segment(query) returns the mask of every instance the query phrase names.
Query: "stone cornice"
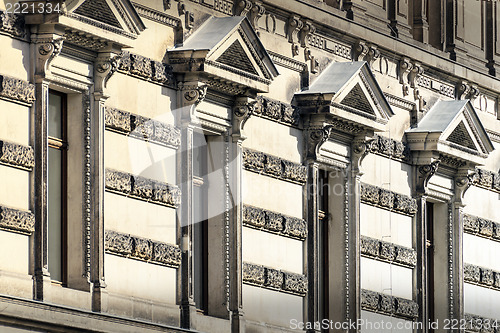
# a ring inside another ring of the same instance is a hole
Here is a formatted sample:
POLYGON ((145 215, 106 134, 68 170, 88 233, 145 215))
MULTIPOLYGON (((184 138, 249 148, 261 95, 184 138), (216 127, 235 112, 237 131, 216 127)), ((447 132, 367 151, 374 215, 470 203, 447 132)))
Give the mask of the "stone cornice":
POLYGON ((474 235, 494 240, 500 242, 500 223, 485 219, 475 216, 464 214, 463 218, 464 232, 474 235))
POLYGON ((405 215, 412 216, 417 212, 417 204, 416 199, 402 194, 383 189, 379 187, 363 183, 361 185, 361 202, 405 215))
POLYGON ((0 75, 0 98, 8 100, 19 103, 24 105, 31 106, 35 100, 35 86, 27 81, 3 75, 0 75))
POLYGON ((35 219, 34 214, 29 211, 20 210, 3 206, 0 206, 0 228, 13 232, 30 235, 34 232, 35 219))
POLYGON ((243 205, 243 221, 244 225, 254 228, 278 234, 286 237, 297 238, 295 239, 305 240, 307 236, 307 226, 305 220, 299 218, 293 217, 248 205, 243 205))
POLYGON ((406 267, 413 268, 415 267, 417 259, 417 254, 414 249, 405 247, 395 244, 372 238, 365 236, 360 236, 360 250, 363 255, 378 260, 406 267))
POLYGON ((289 104, 285 103, 262 96, 257 96, 257 103, 252 113, 257 116, 290 126, 297 127, 299 124, 300 117, 298 109, 294 108, 289 104))
POLYGON ((495 192, 500 193, 500 174, 489 171, 482 169, 477 168, 473 178, 473 185, 495 192))
POLYGON ((133 5, 137 11, 140 16, 151 20, 167 26, 175 28, 181 24, 181 20, 179 18, 175 17, 169 15, 142 5, 136 2, 133 2, 133 5))
POLYGON ((175 208, 179 206, 181 202, 181 193, 179 187, 155 180, 123 172, 110 169, 106 169, 106 173, 105 177, 107 190, 116 193, 129 197, 175 208))
POLYGON ((244 262, 243 265, 243 270, 242 274, 244 283, 269 289, 292 294, 301 296, 305 296, 307 292, 307 278, 305 275, 283 271, 261 265, 244 262))
POLYGON ((106 230, 105 235, 105 249, 107 253, 135 259, 155 264, 163 265, 176 268, 180 266, 181 258, 181 251, 178 246, 169 244, 162 242, 115 231, 106 230))
POLYGON ((243 148, 243 164, 245 169, 251 171, 271 177, 303 185, 305 184, 307 175, 307 168, 304 166, 281 158, 258 151, 247 148, 243 148))
POLYGON ((32 147, 22 145, 5 141, 0 141, 0 163, 25 170, 31 171, 34 166, 34 152, 32 147))
POLYGON ((174 126, 156 120, 131 113, 123 110, 107 107, 105 115, 105 125, 107 129, 121 133, 139 139, 156 143, 174 148, 178 148, 180 144, 180 130, 174 126))
POLYGON ((170 65, 136 54, 131 53, 125 50, 122 54, 118 67, 118 71, 125 74, 133 76, 146 81, 166 86, 175 87, 175 79, 170 65))
POLYGON ((495 271, 490 269, 466 263, 464 263, 464 281, 469 283, 478 285, 482 287, 495 289, 500 290, 500 272, 495 271))
POLYGON ((365 310, 384 314, 392 316, 412 319, 416 319, 418 316, 419 307, 417 303, 412 300, 392 296, 363 289, 361 291, 361 307, 365 310))

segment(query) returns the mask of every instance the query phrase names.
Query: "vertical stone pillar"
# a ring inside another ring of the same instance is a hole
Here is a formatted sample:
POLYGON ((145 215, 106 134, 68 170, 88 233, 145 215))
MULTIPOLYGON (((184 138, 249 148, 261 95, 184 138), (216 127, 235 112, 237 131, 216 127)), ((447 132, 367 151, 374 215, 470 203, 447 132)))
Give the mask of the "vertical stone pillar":
POLYGON ((48 175, 47 156, 48 158, 48 132, 47 125, 49 89, 49 84, 46 78, 50 71, 50 63, 60 52, 62 48, 63 38, 59 35, 52 32, 44 32, 41 27, 38 32, 32 34, 32 42, 31 47, 34 63, 34 76, 36 100, 33 111, 33 119, 32 134, 35 157, 35 165, 33 173, 33 185, 34 207, 33 209, 35 216, 34 249, 34 299, 41 301, 46 301, 50 300, 50 275, 48 265, 48 221, 47 217, 48 175))
POLYGON ((181 325, 182 328, 190 329, 192 325, 192 317, 196 310, 194 300, 194 293, 192 279, 193 268, 192 257, 192 231, 194 215, 193 206, 194 200, 193 167, 193 151, 194 127, 197 122, 197 118, 195 114, 196 107, 204 98, 206 94, 207 86, 202 84, 197 81, 192 82, 180 82, 178 85, 178 104, 180 112, 181 144, 180 149, 180 157, 177 158, 178 182, 182 191, 181 204, 177 211, 180 231, 180 237, 179 242, 182 253, 181 260, 179 286, 179 294, 181 325))
POLYGON ((428 10, 427 5, 427 0, 414 0, 413 5, 413 37, 414 39, 424 43, 429 43, 429 25, 427 17, 428 10))

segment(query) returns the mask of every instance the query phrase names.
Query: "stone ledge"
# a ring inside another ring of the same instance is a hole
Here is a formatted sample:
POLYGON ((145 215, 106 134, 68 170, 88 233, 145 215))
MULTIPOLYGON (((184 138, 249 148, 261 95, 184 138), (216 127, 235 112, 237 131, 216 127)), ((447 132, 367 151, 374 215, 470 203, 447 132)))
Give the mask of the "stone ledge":
POLYGON ((3 75, 0 75, 0 97, 7 100, 17 102, 27 106, 31 106, 35 100, 35 86, 27 81, 3 75))
POLYGON ((251 114, 267 119, 289 126, 298 127, 300 118, 299 114, 298 109, 293 108, 290 104, 283 103, 279 101, 262 96, 258 96, 256 105, 254 110, 251 114))
POLYGON ((305 275, 283 271, 261 265, 244 262, 242 272, 244 283, 278 291, 301 296, 305 296, 307 293, 307 278, 305 275))
POLYGON ((35 219, 34 214, 29 211, 20 210, 3 206, 0 206, 0 228, 13 232, 19 233, 27 235, 31 235, 34 231, 35 219))
POLYGON ((0 141, 0 163, 19 168, 25 170, 31 171, 34 166, 34 152, 32 147, 22 145, 5 141, 0 141))
POLYGON ((131 53, 127 51, 123 51, 118 66, 118 71, 127 75, 130 75, 146 81, 162 85, 173 87, 175 86, 175 78, 172 71, 172 67, 170 65, 136 54, 131 53))
POLYGON ((305 166, 271 155, 258 151, 246 148, 243 148, 243 164, 245 169, 251 171, 271 177, 303 185, 306 183, 307 173, 307 169, 305 166))
POLYGON ((109 191, 121 194, 130 197, 158 204, 176 208, 181 204, 181 191, 177 186, 127 173, 110 169, 106 169, 106 174, 105 178, 106 182, 106 189, 109 191))
POLYGON ((464 262, 464 281, 484 287, 489 288, 500 290, 500 272, 497 272, 490 269, 470 264, 464 262))
POLYGON ((399 265, 406 267, 413 268, 415 267, 417 259, 417 254, 414 249, 405 247, 395 244, 372 238, 365 236, 360 236, 360 250, 363 255, 374 259, 399 265))
POLYGON ((270 211, 260 208, 248 205, 243 205, 243 221, 244 225, 261 230, 263 230, 281 235, 287 237, 295 238, 301 240, 305 240, 307 236, 307 225, 305 220, 270 211))
POLYGON ((500 174, 482 169, 476 168, 475 173, 473 177, 473 185, 489 190, 500 193, 500 174))
POLYGON ((363 183, 361 185, 361 201, 364 203, 409 216, 414 216, 417 211, 417 203, 415 199, 405 195, 383 189, 379 187, 363 183))
POLYGON ((466 324, 465 332, 470 332, 494 333, 500 333, 500 320, 496 319, 487 318, 472 314, 466 313, 464 317, 466 324))
POLYGON ((464 214, 463 218, 464 232, 474 235, 486 238, 497 241, 500 241, 500 223, 485 219, 475 216, 464 214))
POLYGON ((135 259, 151 263, 177 268, 180 266, 181 258, 181 251, 178 246, 169 244, 115 231, 110 230, 106 230, 105 235, 105 250, 108 253, 135 259))
POLYGON ((406 319, 415 319, 418 317, 419 307, 417 303, 412 300, 392 296, 363 289, 361 291, 361 305, 364 310, 381 313, 392 316, 405 318, 406 319))
POLYGON ((374 135, 373 139, 367 145, 367 150, 372 153, 381 155, 390 158, 399 160, 406 163, 410 162, 411 155, 409 147, 405 143, 378 135, 374 135))
POLYGON ((148 118, 144 117, 125 111, 107 107, 105 115, 105 125, 107 129, 111 130, 143 140, 152 142, 175 148, 176 150, 178 148, 181 142, 181 134, 179 129, 172 125, 148 118))

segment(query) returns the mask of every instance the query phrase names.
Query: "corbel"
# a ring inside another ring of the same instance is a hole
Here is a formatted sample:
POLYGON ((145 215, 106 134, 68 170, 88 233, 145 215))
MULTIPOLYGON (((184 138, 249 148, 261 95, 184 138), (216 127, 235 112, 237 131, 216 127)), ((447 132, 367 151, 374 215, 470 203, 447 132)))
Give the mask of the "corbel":
POLYGON ((203 101, 206 96, 207 88, 208 87, 206 84, 198 82, 179 82, 178 85, 180 97, 180 104, 182 108, 182 115, 181 113, 182 122, 189 122, 187 123, 195 122, 197 118, 195 114, 197 106, 203 101))
POLYGON ((103 92, 106 87, 108 81, 118 68, 119 62, 123 54, 114 54, 110 52, 106 52, 104 53, 99 53, 97 58, 95 62, 95 91, 103 92))
POLYGON ((368 53, 369 49, 367 45, 364 41, 358 40, 353 46, 351 52, 351 56, 353 61, 359 61, 363 60, 368 53))
POLYGON ((424 194, 426 193, 429 180, 436 172, 438 168, 441 161, 439 160, 435 160, 431 162, 431 163, 423 165, 417 166, 416 181, 416 189, 417 193, 424 194))
POLYGON ((363 173, 361 168, 361 164, 363 160, 370 151, 369 147, 375 139, 365 135, 355 136, 351 146, 352 171, 357 175, 361 176, 363 173))
POLYGON ((300 19, 300 17, 296 15, 293 15, 289 17, 287 24, 287 32, 288 42, 292 44, 292 55, 295 56, 299 54, 299 44, 298 46, 299 39, 298 34, 301 29, 303 25, 303 23, 300 19))
POLYGON ((306 159, 310 161, 316 161, 320 154, 319 153, 320 148, 328 139, 330 135, 333 128, 331 125, 328 125, 324 127, 314 127, 310 128, 305 131, 306 151, 306 159))
POLYGON ((478 85, 470 85, 470 89, 469 92, 466 97, 467 99, 471 100, 471 103, 479 96, 480 92, 477 86, 478 85))
POLYGON ((413 90, 414 100, 418 101, 419 110, 423 110, 424 107, 426 103, 424 99, 420 94, 420 92, 417 81, 423 74, 424 73, 424 69, 422 65, 420 63, 411 61, 411 65, 412 65, 411 69, 408 74, 408 79, 410 87, 414 89, 413 90))
POLYGON ((258 31, 258 21, 264 14, 265 12, 265 8, 262 3, 263 2, 257 1, 253 4, 253 6, 249 14, 249 19, 252 26, 257 33, 258 31))
POLYGON ((244 133, 244 126, 247 121, 250 117, 256 107, 257 101, 252 99, 248 97, 237 97, 233 105, 233 113, 232 134, 233 138, 237 138, 238 140, 242 140, 246 139, 246 135, 244 133))
POLYGON ((410 85, 409 85, 407 80, 412 69, 413 65, 409 58, 404 57, 400 60, 399 65, 399 81, 401 85, 402 83, 403 96, 408 96, 409 92, 410 85))
POLYGON ((456 90, 455 88, 456 95, 456 99, 459 100, 466 99, 470 92, 470 86, 467 80, 460 80, 456 85, 456 90))
POLYGON ((454 200, 457 205, 462 205, 462 201, 464 196, 466 192, 470 187, 473 183, 473 179, 476 173, 468 168, 459 168, 454 178, 455 190, 454 200))
POLYGON ((302 47, 307 48, 309 43, 308 42, 308 37, 316 32, 316 28, 312 23, 312 22, 308 20, 304 20, 301 28, 298 35, 300 44, 302 47))
POLYGON ((59 55, 62 49, 63 45, 64 37, 60 37, 54 38, 39 38, 34 41, 36 49, 35 79, 45 78, 50 71, 50 65, 53 60, 59 55))
POLYGON ((380 57, 380 52, 377 47, 376 45, 370 44, 368 47, 368 52, 365 56, 364 59, 368 64, 370 68, 372 68, 373 62, 380 57))
POLYGON ((245 16, 252 10, 253 4, 250 0, 240 0, 234 6, 234 15, 237 16, 245 16))
POLYGON ((190 11, 187 10, 185 2, 182 0, 178 0, 178 12, 179 16, 185 15, 184 16, 185 20, 184 21, 184 27, 187 31, 188 30, 192 29, 194 25, 194 13, 190 11))
POLYGON ((308 59, 310 62, 310 67, 309 65, 310 72, 314 74, 318 72, 319 63, 312 54, 310 49, 309 48, 305 48, 304 51, 305 60, 307 61, 308 59))

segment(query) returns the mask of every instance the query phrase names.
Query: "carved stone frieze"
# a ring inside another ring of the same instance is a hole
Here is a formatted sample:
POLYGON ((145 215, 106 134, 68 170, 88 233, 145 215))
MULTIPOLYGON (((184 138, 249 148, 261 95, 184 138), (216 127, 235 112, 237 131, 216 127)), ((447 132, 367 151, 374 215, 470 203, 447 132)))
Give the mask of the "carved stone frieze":
POLYGON ((242 273, 243 281, 251 284, 262 285, 264 284, 265 280, 265 267, 260 265, 253 264, 244 262, 242 268, 242 273))
POLYGON ((26 35, 26 31, 24 21, 24 17, 20 15, 12 14, 8 13, 4 11, 0 11, 0 31, 7 33, 14 37, 22 38, 26 35))
POLYGON ((244 147, 243 152, 243 162, 245 169, 265 175, 283 180, 301 184, 301 185, 305 184, 307 173, 307 169, 306 167, 296 163, 282 159, 278 157, 253 150, 244 147))
POLYGON ((464 316, 465 322, 465 332, 474 332, 491 333, 500 332, 499 326, 500 322, 498 319, 487 318, 478 316, 479 315, 470 314, 466 313, 464 316))
POLYGON ((410 197, 405 195, 394 192, 391 192, 375 186, 363 183, 361 186, 361 201, 368 204, 376 206, 403 214, 412 216, 416 213, 417 209, 417 204, 416 199, 410 197), (391 197, 393 198, 391 206, 391 197), (390 192, 391 194, 386 193, 390 192))
POLYGON ((399 317, 414 319, 418 317, 419 305, 412 300, 392 296, 363 289, 361 291, 361 305, 364 310, 375 312, 382 312, 382 313, 399 317))
POLYGON ((3 75, 0 75, 0 97, 12 100, 17 101, 31 105, 35 100, 35 89, 34 85, 26 81, 19 79, 3 75))
POLYGON ((492 288, 500 290, 500 272, 497 272, 491 269, 486 268, 466 263, 464 265, 464 281, 481 286, 487 288, 492 288))
POLYGON ((307 293, 307 277, 301 274, 287 272, 264 266, 251 263, 243 262, 243 282, 249 284, 293 294, 303 296, 307 293))
POLYGON ((307 293, 307 278, 305 275, 294 273, 286 272, 282 272, 284 276, 283 281, 283 290, 290 292, 295 294, 304 295, 307 293))
POLYGON ((379 260, 401 265, 407 267, 415 268, 417 257, 415 249, 405 247, 391 243, 379 240, 365 236, 361 236, 360 241, 360 250, 363 255, 379 260))
POLYGON ((464 232, 475 235, 495 240, 500 241, 500 223, 485 219, 475 216, 464 214, 463 218, 464 232))
POLYGON ((305 220, 289 216, 248 205, 243 205, 243 223, 250 227, 257 228, 276 233, 288 237, 297 238, 303 241, 307 236, 307 226, 305 220))
POLYGON ((176 149, 180 144, 180 130, 174 126, 155 120, 130 113, 126 111, 113 108, 106 108, 105 117, 105 122, 106 128, 142 139, 157 143, 175 147, 176 149))
POLYGON ((105 246, 106 252, 152 263, 174 267, 179 267, 181 260, 181 252, 178 246, 169 244, 162 242, 110 230, 106 230, 105 235, 105 246))
POLYGON ((106 169, 106 189, 125 195, 129 195, 135 198, 176 208, 180 205, 181 199, 181 194, 180 190, 177 186, 139 176, 134 175, 116 170, 106 169))
POLYGON ((267 288, 280 289, 283 285, 284 278, 282 272, 276 269, 266 267, 265 270, 265 280, 264 284, 267 288))
POLYGON ((0 141, 0 163, 4 163, 15 167, 19 167, 25 169, 32 170, 34 166, 34 152, 31 147, 17 144, 5 141, 0 141))
POLYGON ((21 210, 2 206, 0 206, 0 228, 7 229, 14 232, 18 232, 24 234, 30 234, 34 232, 35 221, 34 214, 28 211, 21 210))
POLYGON ((175 79, 170 65, 159 62, 143 56, 124 51, 121 55, 117 68, 121 72, 135 76, 147 81, 158 83, 164 85, 173 86, 175 83, 175 79))
POLYGON ((258 116, 291 126, 298 126, 300 118, 299 114, 298 109, 293 108, 291 105, 284 103, 262 96, 257 96, 257 102, 253 110, 253 114, 258 116))
POLYGON ((476 168, 476 171, 473 178, 473 183, 474 185, 488 189, 493 189, 494 179, 498 177, 495 173, 482 169, 476 168))
POLYGON ((368 141, 367 150, 371 153, 379 154, 384 156, 397 159, 405 162, 409 161, 411 157, 409 147, 403 142, 377 135, 373 135, 373 140, 368 141))

